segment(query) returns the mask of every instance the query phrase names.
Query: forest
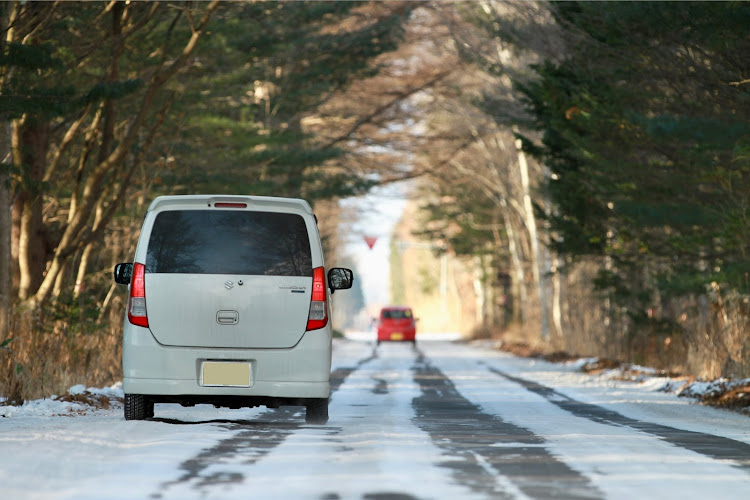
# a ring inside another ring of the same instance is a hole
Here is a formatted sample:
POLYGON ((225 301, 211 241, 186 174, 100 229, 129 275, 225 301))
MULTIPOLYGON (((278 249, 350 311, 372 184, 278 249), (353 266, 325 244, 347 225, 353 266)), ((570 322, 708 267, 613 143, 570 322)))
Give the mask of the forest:
MULTIPOLYGON (((342 212, 340 200, 364 195, 377 186, 410 182, 410 237, 433 245, 435 257, 448 259, 471 277, 472 319, 464 325, 467 338, 490 337, 539 349, 622 360, 698 377, 750 377, 750 37, 750 4, 743 2, 546 2, 476 0, 465 2, 362 1, 194 2, 0 2, 0 395, 12 402, 59 393, 74 384, 111 384, 121 378, 120 341, 126 296, 112 281, 113 264, 131 259, 146 206, 162 194, 223 193, 302 197, 315 207, 330 263, 341 253, 340 228, 353 215, 342 212)), ((416 282, 426 277, 411 273, 402 278, 416 282)))

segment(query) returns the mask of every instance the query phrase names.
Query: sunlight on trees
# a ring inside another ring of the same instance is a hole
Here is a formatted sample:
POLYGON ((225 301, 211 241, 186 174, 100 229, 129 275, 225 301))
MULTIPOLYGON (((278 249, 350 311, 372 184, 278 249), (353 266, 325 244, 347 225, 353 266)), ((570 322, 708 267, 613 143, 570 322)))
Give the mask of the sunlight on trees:
MULTIPOLYGON (((307 198, 316 206, 328 256, 336 255, 340 197, 365 195, 373 186, 411 180, 413 213, 399 228, 436 245, 435 257, 455 263, 471 292, 463 307, 472 320, 467 330, 584 354, 626 358, 707 375, 750 375, 746 334, 750 267, 748 84, 750 7, 743 3, 658 3, 542 2, 480 0, 475 2, 6 2, 1 5, 0 84, 0 342, 18 336, 17 364, 0 351, 0 362, 8 373, 22 373, 32 345, 57 353, 69 341, 65 357, 70 367, 103 345, 91 340, 106 330, 111 347, 119 331, 123 306, 111 283, 110 268, 131 255, 145 206, 154 195, 222 191, 307 198)), ((428 268, 406 278, 432 289, 428 268)))

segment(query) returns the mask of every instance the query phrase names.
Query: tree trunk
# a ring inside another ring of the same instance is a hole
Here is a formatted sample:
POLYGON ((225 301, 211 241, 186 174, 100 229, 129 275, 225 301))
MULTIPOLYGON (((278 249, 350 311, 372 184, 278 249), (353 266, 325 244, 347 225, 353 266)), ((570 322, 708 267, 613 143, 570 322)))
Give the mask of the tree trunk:
POLYGON ((477 325, 481 327, 486 326, 486 313, 485 301, 486 303, 485 289, 483 283, 483 274, 484 272, 482 260, 480 256, 476 255, 473 259, 473 283, 476 299, 475 320, 477 325))
POLYGON ((42 215, 43 203, 43 196, 41 185, 45 170, 48 147, 49 125, 44 121, 24 119, 18 123, 13 137, 14 159, 15 164, 23 173, 23 184, 19 190, 18 196, 21 204, 18 256, 20 275, 18 297, 23 300, 33 295, 44 278, 46 266, 46 233, 42 215))
POLYGON ((67 269, 67 265, 64 265, 55 282, 53 289, 53 297, 58 298, 60 297, 65 286, 65 282, 68 274, 70 274, 66 272, 67 269))
POLYGON ((54 251, 46 275, 33 296, 28 299, 31 303, 42 304, 51 296, 56 278, 65 264, 77 250, 99 236, 103 226, 91 230, 90 224, 93 211, 100 197, 105 179, 116 173, 139 138, 144 125, 151 114, 154 100, 163 87, 188 61, 196 45, 201 37, 212 14, 220 3, 216 0, 210 3, 203 11, 203 17, 193 24, 193 33, 178 56, 166 63, 154 73, 148 83, 134 116, 129 122, 122 138, 112 152, 104 159, 91 168, 83 185, 80 199, 75 212, 63 230, 60 241, 54 251))
POLYGON ((535 283, 537 287, 540 304, 541 322, 541 338, 546 341, 549 337, 549 320, 548 307, 545 289, 545 284, 542 277, 541 268, 543 264, 535 218, 532 206, 528 171, 528 167, 525 155, 521 147, 521 140, 517 139, 515 144, 517 150, 519 167, 521 175, 526 223, 529 233, 530 241, 532 252, 532 272, 535 283))
MULTIPOLYGON (((10 312, 13 301, 13 284, 12 277, 13 273, 11 244, 12 238, 12 197, 10 183, 10 166, 12 162, 12 123, 8 120, 0 120, 0 341, 4 340, 9 334, 10 312)), ((10 16, 13 6, 8 2, 0 2, 0 50, 0 54, 4 54, 10 16)), ((7 74, 3 72, 0 76, 0 94, 4 93, 4 80, 7 74)))
POLYGON ((10 176, 8 168, 12 154, 11 123, 3 120, 0 124, 0 342, 9 335, 10 310, 13 300, 11 247, 12 222, 11 211, 12 202, 10 188, 10 176))
POLYGON ((560 257, 555 255, 551 271, 552 271, 553 289, 552 314, 557 336, 560 340, 564 338, 564 333, 562 321, 562 292, 560 266, 560 257))
POLYGON ((485 303, 485 315, 487 324, 492 328, 497 326, 496 291, 496 281, 494 278, 495 275, 492 264, 492 258, 489 254, 482 257, 483 274, 486 300, 485 303))
MULTIPOLYGON (((88 243, 83 250, 78 268, 73 293, 74 297, 78 298, 85 288, 85 278, 88 270, 88 266, 92 255, 99 243, 98 239, 88 243)), ((103 201, 100 199, 97 203, 94 227, 101 224, 104 214, 103 201)))
POLYGON ((509 208, 505 198, 502 198, 501 203, 504 224, 508 241, 508 250, 510 254, 513 271, 511 275, 512 276, 513 314, 513 320, 521 323, 525 323, 527 317, 526 312, 528 297, 523 266, 516 241, 516 232, 510 219, 509 208))

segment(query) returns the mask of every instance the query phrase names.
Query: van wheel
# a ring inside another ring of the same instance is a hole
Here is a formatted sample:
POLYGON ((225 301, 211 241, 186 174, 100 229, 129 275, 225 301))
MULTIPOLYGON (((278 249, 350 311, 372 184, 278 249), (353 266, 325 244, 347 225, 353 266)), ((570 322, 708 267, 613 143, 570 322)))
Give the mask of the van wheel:
POLYGON ((154 404, 153 400, 145 399, 145 418, 149 419, 154 417, 154 404))
POLYGON ((328 409, 329 398, 322 398, 318 399, 309 399, 306 406, 306 411, 305 422, 311 424, 326 424, 329 418, 328 409))
POLYGON ((134 394, 126 394, 124 400, 124 415, 126 420, 141 420, 153 417, 153 402, 147 400, 144 395, 134 394))

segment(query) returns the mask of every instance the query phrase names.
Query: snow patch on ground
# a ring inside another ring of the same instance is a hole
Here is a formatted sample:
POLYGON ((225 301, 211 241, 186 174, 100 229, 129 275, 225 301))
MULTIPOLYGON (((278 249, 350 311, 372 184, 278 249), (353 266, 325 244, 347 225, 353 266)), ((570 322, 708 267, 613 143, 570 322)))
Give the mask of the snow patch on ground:
POLYGON ((42 399, 27 401, 22 405, 17 406, 11 405, 4 405, 0 401, 0 418, 30 416, 69 416, 75 414, 82 414, 98 410, 121 406, 124 398, 121 381, 112 386, 103 388, 87 387, 81 384, 71 387, 66 395, 61 396, 55 395, 42 399))
POLYGON ((703 404, 735 411, 750 416, 750 378, 736 380, 721 378, 714 380, 698 380, 649 367, 596 357, 573 358, 564 353, 556 353, 545 355, 524 345, 510 345, 498 340, 476 340, 468 343, 470 345, 508 352, 522 358, 543 359, 548 362, 558 362, 568 370, 584 373, 603 381, 616 381, 631 382, 643 390, 673 394, 678 397, 689 398, 703 404))

